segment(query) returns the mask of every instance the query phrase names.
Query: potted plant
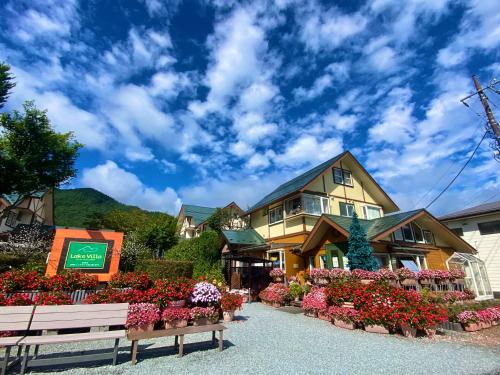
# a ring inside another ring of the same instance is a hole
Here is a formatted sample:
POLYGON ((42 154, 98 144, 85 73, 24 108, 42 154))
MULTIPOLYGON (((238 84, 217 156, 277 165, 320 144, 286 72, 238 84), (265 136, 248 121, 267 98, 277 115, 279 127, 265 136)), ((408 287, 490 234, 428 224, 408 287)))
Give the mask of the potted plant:
POLYGON ((282 282, 284 277, 284 271, 279 268, 275 268, 271 270, 269 274, 271 278, 272 278, 274 282, 279 283, 277 282, 282 282))
POLYGON ((339 268, 334 268, 330 270, 329 274, 330 280, 345 279, 349 278, 351 276, 351 272, 348 270, 343 269, 339 268))
POLYGON ((322 288, 317 286, 312 288, 308 294, 304 296, 302 304, 302 308, 306 316, 314 317, 318 317, 318 312, 322 310, 326 310, 328 306, 327 306, 325 290, 327 288, 322 288))
POLYGON ((326 285, 329 283, 330 275, 330 271, 327 269, 322 269, 314 268, 310 270, 310 275, 316 285, 326 285))
POLYGON ((465 275, 466 275, 464 270, 459 268, 453 268, 449 270, 450 274, 450 277, 451 281, 457 284, 463 285, 465 282, 464 277, 465 279, 465 275))
POLYGON ((155 280, 153 291, 155 302, 161 307, 184 307, 193 290, 195 284, 194 280, 184 277, 180 277, 173 279, 165 279, 155 280))
POLYGON ((157 306, 153 304, 149 303, 139 303, 135 304, 129 305, 126 327, 129 333, 135 333, 148 331, 152 331, 156 322, 160 321, 160 312, 157 306))
POLYGON ((391 285, 397 287, 398 285, 398 277, 395 272, 392 271, 387 268, 382 268, 378 270, 378 276, 379 280, 383 280, 388 282, 391 285))
POLYGON ((221 298, 221 294, 217 287, 210 283, 206 282, 200 282, 195 284, 190 299, 192 304, 203 306, 214 306, 219 304, 221 298))
POLYGON ((193 307, 190 312, 191 319, 193 319, 193 324, 196 326, 206 325, 216 323, 218 319, 218 313, 214 307, 193 307))
POLYGON ((449 271, 441 270, 434 270, 434 279, 436 283, 441 284, 446 284, 450 282, 451 276, 450 272, 449 271))
POLYGON ((363 270, 361 269, 354 269, 351 273, 351 275, 355 278, 359 279, 362 284, 369 284, 376 280, 380 279, 380 275, 376 272, 363 270))
POLYGON ((291 282, 289 286, 290 291, 290 295, 295 301, 299 301, 301 296, 303 295, 303 290, 301 285, 297 282, 291 282))
POLYGON ((128 272, 124 273, 120 272, 112 276, 110 281, 108 285, 113 288, 128 288, 140 290, 146 290, 152 286, 152 282, 147 273, 143 272, 128 272))
POLYGON ((396 270, 395 273, 399 279, 401 285, 408 286, 413 286, 417 285, 417 280, 416 282, 417 277, 416 273, 407 268, 403 267, 396 270))
POLYGON ((234 314, 236 309, 241 309, 243 303, 243 299, 241 295, 232 293, 223 293, 221 300, 221 306, 223 313, 223 317, 224 321, 229 322, 234 319, 234 314))
POLYGON ((333 306, 329 308, 328 312, 335 325, 340 328, 348 329, 352 330, 355 329, 356 324, 359 320, 359 312, 352 308, 333 306))
POLYGON ((180 328, 186 327, 191 316, 191 310, 188 308, 166 308, 162 313, 161 317, 165 325, 165 329, 180 328))
POLYGON ((463 325, 464 330, 468 332, 472 332, 477 331, 481 329, 480 321, 477 312, 473 311, 463 311, 457 315, 457 321, 463 325))
POLYGON ((433 283, 435 274, 434 271, 430 270, 422 270, 418 272, 417 273, 417 278, 420 284, 424 285, 428 285, 433 283))

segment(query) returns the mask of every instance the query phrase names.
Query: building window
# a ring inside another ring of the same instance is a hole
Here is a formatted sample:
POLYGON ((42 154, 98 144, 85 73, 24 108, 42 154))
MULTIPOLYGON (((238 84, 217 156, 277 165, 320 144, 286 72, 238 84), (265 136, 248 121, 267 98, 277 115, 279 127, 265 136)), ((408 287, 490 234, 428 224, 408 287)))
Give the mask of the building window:
POLYGON ((428 230, 422 230, 423 234, 424 240, 426 244, 434 244, 434 240, 432 232, 428 230))
POLYGON ((352 217, 354 213, 354 205, 352 204, 347 203, 343 202, 339 202, 340 208, 340 212, 341 216, 352 217))
POLYGON ((10 227, 14 227, 16 223, 17 213, 11 211, 7 216, 5 223, 6 225, 10 227))
POLYGON ((381 217, 381 210, 379 207, 369 206, 365 206, 363 207, 364 217, 369 220, 375 219, 381 217))
POLYGON ((267 253, 267 259, 271 260, 273 263, 273 268, 279 268, 284 271, 286 270, 285 265, 285 253, 282 249, 277 251, 271 251, 267 253))
POLYGON ((323 197, 310 195, 303 195, 304 208, 304 212, 310 214, 319 216, 323 213, 329 213, 329 200, 327 197, 323 197))
POLYGON ((415 240, 411 226, 412 225, 406 224, 401 228, 402 230, 404 241, 411 242, 415 242, 415 240))
POLYGON ((353 185, 352 175, 350 171, 339 168, 333 168, 333 177, 334 181, 336 184, 340 184, 350 186, 352 187, 353 185))
POLYGON ((478 223, 478 228, 481 235, 486 235, 500 233, 500 220, 495 220, 497 221, 492 221, 488 222, 478 223))
POLYGON ((462 228, 450 228, 450 230, 458 236, 462 236, 461 237, 465 234, 464 233, 462 228))
POLYGON ((269 224, 271 224, 279 222, 283 220, 283 206, 282 205, 269 209, 269 213, 268 216, 269 220, 269 224))
POLYGON ((298 214, 302 212, 302 201, 301 196, 297 196, 299 197, 296 197, 286 201, 285 206, 286 216, 290 216, 298 214))
POLYGON ((421 227, 417 224, 415 223, 411 223, 411 224, 413 231, 414 236, 417 243, 424 243, 424 238, 421 227))
POLYGON ((393 234, 394 235, 394 239, 398 241, 403 241, 403 235, 401 229, 397 229, 393 234))

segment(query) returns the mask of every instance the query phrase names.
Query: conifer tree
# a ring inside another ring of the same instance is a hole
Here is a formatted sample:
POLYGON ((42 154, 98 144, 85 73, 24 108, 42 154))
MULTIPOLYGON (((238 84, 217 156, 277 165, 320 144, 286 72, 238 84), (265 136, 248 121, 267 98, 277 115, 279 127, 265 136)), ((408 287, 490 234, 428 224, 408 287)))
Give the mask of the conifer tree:
POLYGON ((352 270, 359 269, 370 271, 376 270, 377 264, 372 254, 373 251, 367 238, 365 230, 362 227, 355 212, 354 212, 349 230, 348 247, 348 251, 347 255, 349 268, 352 270))

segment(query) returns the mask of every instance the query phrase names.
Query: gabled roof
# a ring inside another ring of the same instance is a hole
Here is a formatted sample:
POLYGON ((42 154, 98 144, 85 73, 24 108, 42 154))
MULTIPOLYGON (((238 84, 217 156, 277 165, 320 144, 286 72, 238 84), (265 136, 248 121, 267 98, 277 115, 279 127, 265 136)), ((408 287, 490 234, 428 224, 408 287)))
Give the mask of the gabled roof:
POLYGON ((190 205, 183 204, 181 210, 184 214, 185 217, 192 217, 193 223, 194 225, 198 225, 210 217, 216 210, 216 208, 206 207, 202 206, 190 205))
POLYGON ((346 154, 346 151, 326 161, 306 172, 279 186, 273 191, 267 195, 247 210, 247 214, 267 205, 277 200, 295 192, 301 189, 317 177, 321 175, 324 171, 346 154))
MULTIPOLYGON (((365 231, 369 239, 372 239, 392 228, 424 211, 423 209, 419 209, 411 211, 389 214, 383 217, 370 220, 362 219, 358 219, 361 225, 365 231)), ((342 227, 347 233, 352 222, 352 218, 343 216, 326 214, 324 215, 329 218, 342 227)))
POLYGON ((497 202, 493 202, 476 206, 462 210, 458 211, 439 217, 439 220, 445 221, 455 219, 464 218, 472 216, 482 215, 492 213, 500 213, 500 201, 495 201, 497 202))
MULTIPOLYGON (((16 203, 20 196, 16 193, 11 193, 13 194, 5 194, 1 196, 4 199, 10 204, 12 205, 12 204, 16 203)), ((29 197, 40 198, 48 191, 46 189, 45 191, 41 191, 35 192, 28 196, 24 197, 25 198, 29 197)))
POLYGON ((256 246, 261 245, 265 245, 266 243, 262 236, 256 231, 252 228, 248 228, 241 230, 223 230, 222 233, 228 244, 233 245, 251 245, 256 246))
MULTIPOLYGON (((466 249, 471 252, 477 251, 472 246, 454 233, 425 209, 418 209, 412 211, 389 214, 383 217, 371 220, 359 219, 361 225, 365 231, 369 240, 375 242, 383 239, 402 226, 419 218, 425 219, 430 223, 435 226, 435 230, 439 230, 441 234, 447 238, 453 244, 462 249, 466 249)), ((313 228, 311 232, 302 246, 302 251, 308 251, 315 247, 314 243, 320 240, 318 237, 323 236, 326 232, 326 228, 329 226, 334 228, 347 238, 349 234, 349 229, 353 218, 335 215, 323 214, 313 228)))

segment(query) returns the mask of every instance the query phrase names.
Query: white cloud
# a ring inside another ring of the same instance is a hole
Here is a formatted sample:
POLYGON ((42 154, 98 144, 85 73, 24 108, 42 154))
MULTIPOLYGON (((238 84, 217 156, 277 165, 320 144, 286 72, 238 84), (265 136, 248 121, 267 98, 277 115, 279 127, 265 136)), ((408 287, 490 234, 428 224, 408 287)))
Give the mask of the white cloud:
POLYGON ((245 165, 246 165, 246 167, 252 170, 259 169, 264 169, 268 167, 271 163, 268 156, 263 154, 257 153, 256 153, 249 159, 245 165))
POLYGON ((311 100, 323 94, 325 90, 331 87, 333 82, 333 77, 329 74, 324 74, 316 79, 310 89, 306 89, 302 87, 300 87, 294 90, 294 96, 296 100, 300 101, 307 100, 311 100))
POLYGON ((250 155, 254 153, 254 148, 247 143, 243 141, 239 140, 238 142, 230 144, 230 152, 236 156, 241 157, 249 156, 250 155))
POLYGON ((91 187, 104 193, 123 203, 135 205, 148 210, 167 212, 176 216, 181 205, 181 201, 176 193, 173 189, 168 187, 163 190, 159 190, 149 187, 142 183, 136 175, 119 167, 114 161, 109 160, 93 168, 83 170, 80 186, 85 187, 91 187))
POLYGON ((302 135, 291 144, 287 145, 286 151, 284 153, 277 155, 276 160, 277 165, 294 166, 313 165, 333 157, 343 151, 343 144, 341 139, 337 138, 332 138, 319 141, 314 137, 309 135, 302 135))
POLYGON ((165 159, 163 159, 160 161, 163 172, 167 174, 173 173, 175 172, 177 168, 176 164, 165 159))
POLYGON ((337 111, 330 111, 325 115, 324 120, 324 127, 329 128, 327 127, 332 127, 342 132, 350 132, 354 131, 355 127, 359 120, 358 116, 353 114, 347 115, 342 115, 337 111))
POLYGON ((345 14, 335 7, 325 10, 319 5, 315 4, 304 12, 300 12, 297 17, 297 21, 300 26, 299 37, 309 50, 313 52, 318 52, 322 50, 332 50, 340 46, 347 40, 363 31, 367 24, 367 19, 360 13, 345 14))

